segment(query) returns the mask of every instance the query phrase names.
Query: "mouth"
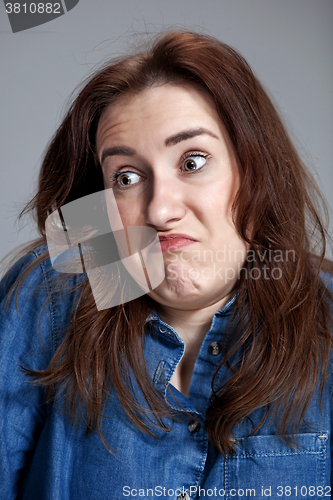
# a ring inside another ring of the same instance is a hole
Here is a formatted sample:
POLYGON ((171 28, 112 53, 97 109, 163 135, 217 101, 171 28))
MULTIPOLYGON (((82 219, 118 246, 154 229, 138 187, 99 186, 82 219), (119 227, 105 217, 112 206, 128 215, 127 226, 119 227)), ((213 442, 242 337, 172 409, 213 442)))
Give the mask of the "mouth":
POLYGON ((162 252, 164 253, 168 251, 177 250, 183 247, 197 242, 197 240, 188 235, 184 234, 177 234, 173 234, 165 235, 159 235, 160 244, 162 252))

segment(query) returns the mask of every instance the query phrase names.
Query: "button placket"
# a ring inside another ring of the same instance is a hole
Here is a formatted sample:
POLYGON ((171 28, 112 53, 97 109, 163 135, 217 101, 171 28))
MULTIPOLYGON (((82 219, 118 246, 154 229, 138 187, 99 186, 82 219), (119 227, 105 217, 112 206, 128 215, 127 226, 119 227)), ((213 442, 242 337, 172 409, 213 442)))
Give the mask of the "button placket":
POLYGON ((222 348, 221 344, 215 341, 210 344, 208 349, 210 354, 214 356, 216 356, 221 353, 222 348))
POLYGON ((186 493, 181 493, 177 498, 177 500, 191 500, 188 494, 186 493))
POLYGON ((196 433, 200 430, 201 426, 200 422, 197 420, 193 419, 189 422, 188 427, 188 429, 191 434, 195 434, 196 433))

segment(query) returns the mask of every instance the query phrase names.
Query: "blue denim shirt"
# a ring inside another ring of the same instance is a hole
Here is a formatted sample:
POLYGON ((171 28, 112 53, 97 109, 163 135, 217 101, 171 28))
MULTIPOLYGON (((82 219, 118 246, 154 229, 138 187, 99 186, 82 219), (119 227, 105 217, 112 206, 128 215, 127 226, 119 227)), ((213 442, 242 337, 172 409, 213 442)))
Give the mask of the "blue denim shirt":
MULTIPOLYGON (((153 327, 147 334, 145 345, 147 367, 154 384, 164 395, 170 406, 183 413, 184 418, 168 422, 171 432, 156 431, 156 437, 151 437, 135 428, 125 415, 115 392, 109 396, 104 414, 103 433, 113 452, 107 451, 96 431, 86 435, 84 422, 74 426, 60 407, 46 403, 44 389, 31 383, 21 370, 20 365, 35 370, 47 367, 61 339, 61 333, 66 325, 77 299, 75 293, 58 293, 55 289, 44 307, 53 282, 58 276, 47 261, 40 265, 26 278, 18 296, 18 314, 15 305, 15 295, 11 299, 7 310, 5 305, 8 289, 22 271, 43 250, 39 248, 17 263, 0 285, 0 500, 9 500, 17 498, 27 500, 102 500, 134 498, 164 498, 177 499, 265 497, 278 498, 326 498, 330 496, 331 472, 331 405, 332 379, 329 373, 323 397, 322 414, 319 410, 318 395, 314 398, 305 417, 314 427, 301 426, 297 448, 293 448, 278 436, 273 423, 268 420, 253 436, 247 437, 253 426, 246 420, 234 430, 237 441, 235 456, 223 456, 216 451, 208 440, 204 425, 205 416, 209 403, 212 376, 221 359, 218 344, 226 334, 226 326, 233 307, 234 298, 213 317, 211 326, 202 344, 194 369, 188 397, 184 396, 168 383, 184 352, 184 344, 178 333, 154 314, 148 319, 153 327)), ((253 412, 251 419, 255 426, 261 420, 264 409, 253 412)), ((228 372, 226 367, 220 372, 218 383, 222 383, 228 372)))

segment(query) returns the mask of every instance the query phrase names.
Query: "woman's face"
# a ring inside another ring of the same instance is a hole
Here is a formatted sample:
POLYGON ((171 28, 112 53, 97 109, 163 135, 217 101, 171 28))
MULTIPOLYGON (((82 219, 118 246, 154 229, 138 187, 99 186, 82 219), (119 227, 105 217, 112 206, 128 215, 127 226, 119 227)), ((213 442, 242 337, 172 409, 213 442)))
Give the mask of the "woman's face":
POLYGON ((100 119, 97 132, 97 149, 103 172, 105 188, 112 188, 124 226, 150 226, 158 232, 163 253, 166 277, 162 284, 151 292, 150 296, 162 306, 188 310, 199 309, 216 304, 223 306, 238 278, 240 268, 246 257, 246 245, 237 233, 232 220, 231 207, 239 185, 239 171, 230 141, 209 95, 192 87, 165 84, 147 89, 135 95, 124 96, 104 110, 100 119))

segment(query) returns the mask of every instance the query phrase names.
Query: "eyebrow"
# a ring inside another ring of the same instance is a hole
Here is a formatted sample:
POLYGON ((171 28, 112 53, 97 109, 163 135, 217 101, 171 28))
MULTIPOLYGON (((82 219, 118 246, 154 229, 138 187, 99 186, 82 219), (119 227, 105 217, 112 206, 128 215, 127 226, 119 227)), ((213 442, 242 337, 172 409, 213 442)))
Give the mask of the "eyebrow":
MULTIPOLYGON (((220 139, 217 135, 207 129, 203 128, 195 128, 193 129, 185 130, 170 137, 165 140, 165 146, 167 147, 175 145, 183 141, 205 134, 217 139, 220 139)), ((104 150, 101 157, 101 165, 108 156, 113 156, 117 155, 124 156, 133 156, 137 153, 134 149, 127 147, 119 146, 115 146, 104 150)))
POLYGON ((116 146, 114 147, 108 148, 103 151, 101 158, 101 164, 103 163, 106 157, 111 156, 119 155, 124 156, 134 156, 136 152, 135 151, 134 149, 128 147, 116 146))
POLYGON ((205 134, 217 139, 219 139, 219 137, 215 134, 207 129, 203 128, 195 128, 193 129, 185 130, 166 139, 165 144, 167 147, 170 146, 175 145, 182 141, 190 139, 197 136, 205 134))

